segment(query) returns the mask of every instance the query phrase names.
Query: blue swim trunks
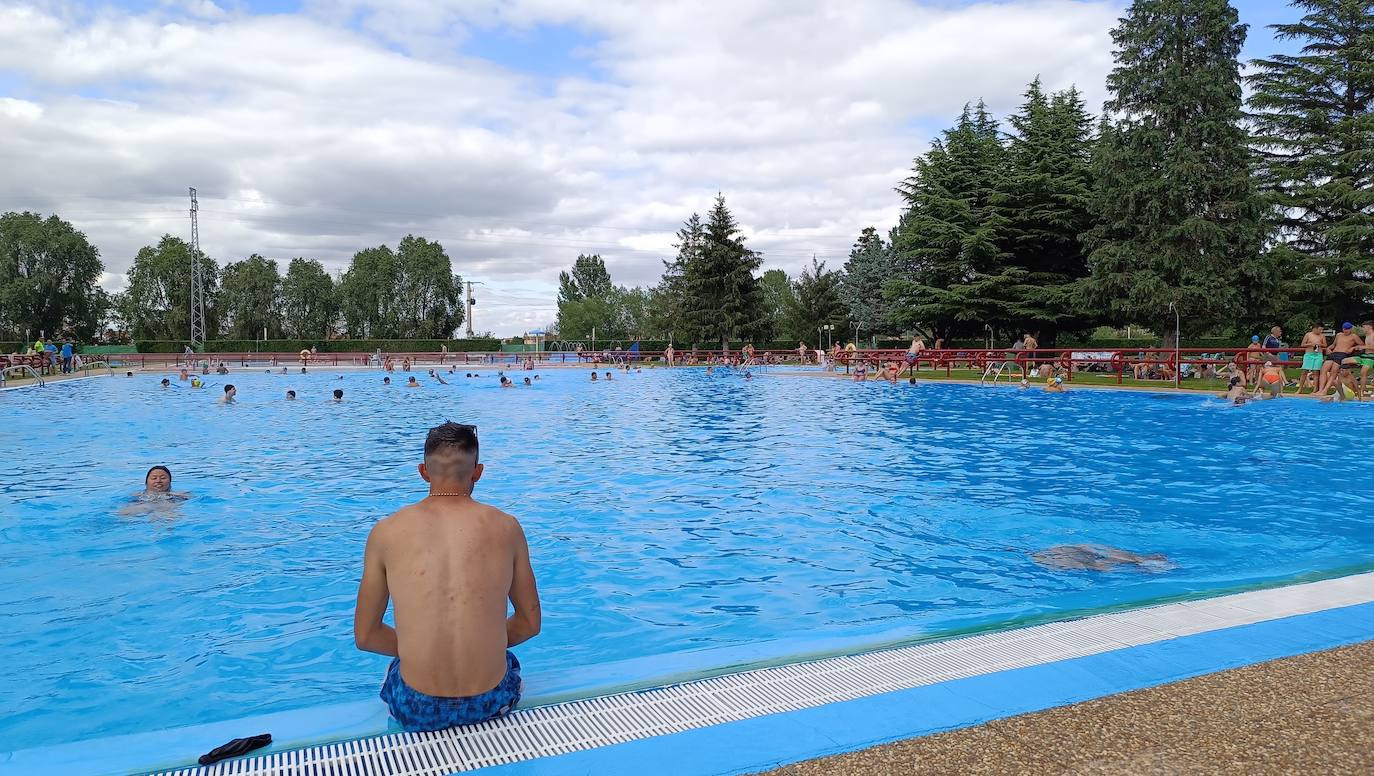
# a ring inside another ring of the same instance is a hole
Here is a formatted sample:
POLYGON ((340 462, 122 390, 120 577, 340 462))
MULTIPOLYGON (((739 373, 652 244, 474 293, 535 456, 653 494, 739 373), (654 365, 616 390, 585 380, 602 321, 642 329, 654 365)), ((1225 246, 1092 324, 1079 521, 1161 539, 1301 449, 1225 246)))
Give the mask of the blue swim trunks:
POLYGON ((400 674, 398 657, 391 661, 380 694, 381 699, 387 704, 391 715, 408 732, 434 731, 461 725, 471 724, 505 715, 515 707, 521 696, 522 686, 519 661, 511 652, 506 651, 507 672, 495 688, 479 695, 464 697, 445 697, 433 696, 419 692, 406 685, 400 674))

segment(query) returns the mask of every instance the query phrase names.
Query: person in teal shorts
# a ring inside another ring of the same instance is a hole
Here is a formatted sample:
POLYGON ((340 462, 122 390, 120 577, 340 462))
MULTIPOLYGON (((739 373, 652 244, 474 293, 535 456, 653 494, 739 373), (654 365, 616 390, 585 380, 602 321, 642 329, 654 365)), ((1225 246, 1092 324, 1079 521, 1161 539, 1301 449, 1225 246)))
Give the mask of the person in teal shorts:
POLYGON ((1298 388, 1300 394, 1308 385, 1310 379, 1312 388, 1315 393, 1319 384, 1319 374, 1323 363, 1327 342, 1323 327, 1319 322, 1312 326, 1310 331, 1304 335, 1301 345, 1305 350, 1302 365, 1302 372, 1298 388))

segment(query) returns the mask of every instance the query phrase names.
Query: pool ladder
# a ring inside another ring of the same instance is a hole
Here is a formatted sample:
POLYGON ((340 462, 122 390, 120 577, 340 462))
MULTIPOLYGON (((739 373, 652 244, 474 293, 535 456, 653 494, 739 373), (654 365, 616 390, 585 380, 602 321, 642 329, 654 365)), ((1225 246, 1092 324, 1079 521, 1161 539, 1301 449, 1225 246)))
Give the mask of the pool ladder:
POLYGON ((45 386, 46 384, 40 373, 31 366, 26 364, 13 365, 0 370, 0 383, 5 382, 5 375, 11 372, 28 373, 35 379, 38 386, 45 386))
POLYGON ((1007 365, 1007 361, 1000 361, 993 363, 989 363, 980 379, 980 386, 984 386, 988 384, 989 377, 991 376, 991 384, 995 385, 998 378, 1002 376, 1007 365))

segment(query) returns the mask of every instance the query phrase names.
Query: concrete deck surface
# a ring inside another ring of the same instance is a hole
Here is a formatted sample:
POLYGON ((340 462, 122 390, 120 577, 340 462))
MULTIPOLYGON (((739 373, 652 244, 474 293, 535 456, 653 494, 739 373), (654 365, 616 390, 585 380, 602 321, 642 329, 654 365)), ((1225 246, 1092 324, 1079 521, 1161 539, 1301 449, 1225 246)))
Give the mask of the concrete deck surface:
POLYGON ((1374 774, 1374 641, 1352 646, 1274 661, 916 739, 905 740, 850 753, 798 763, 768 772, 769 776, 866 776, 906 774, 1090 774, 1101 776, 1200 774, 1322 774, 1326 776, 1374 774))

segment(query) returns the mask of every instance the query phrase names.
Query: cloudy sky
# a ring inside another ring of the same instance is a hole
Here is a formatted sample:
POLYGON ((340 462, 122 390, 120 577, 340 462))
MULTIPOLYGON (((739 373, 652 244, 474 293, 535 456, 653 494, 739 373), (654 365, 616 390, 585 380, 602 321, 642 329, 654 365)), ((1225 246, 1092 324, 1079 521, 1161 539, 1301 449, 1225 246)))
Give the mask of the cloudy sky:
MULTIPOLYGON (((1026 83, 1038 74, 1051 89, 1077 84, 1093 108, 1100 105, 1111 60, 1109 33, 1125 3, 1063 0, 635 0, 118 0, 112 3, 0 0, 0 209, 57 213, 83 229, 102 252, 107 289, 120 289, 133 254, 165 233, 188 237, 187 186, 199 189, 202 246, 222 264, 256 252, 284 263, 296 255, 320 259, 332 272, 343 269, 354 251, 416 233, 442 242, 464 278, 481 281, 476 328, 509 335, 552 322, 557 273, 581 252, 602 254, 618 284, 654 283, 681 221, 722 192, 766 266, 796 271, 814 255, 839 267, 860 228, 892 226, 899 208, 892 187, 965 102, 983 97, 999 115, 1015 107, 1026 83)), ((1252 29, 1246 56, 1266 55, 1278 47, 1264 26, 1298 17, 1281 0, 1233 0, 1252 29)))

